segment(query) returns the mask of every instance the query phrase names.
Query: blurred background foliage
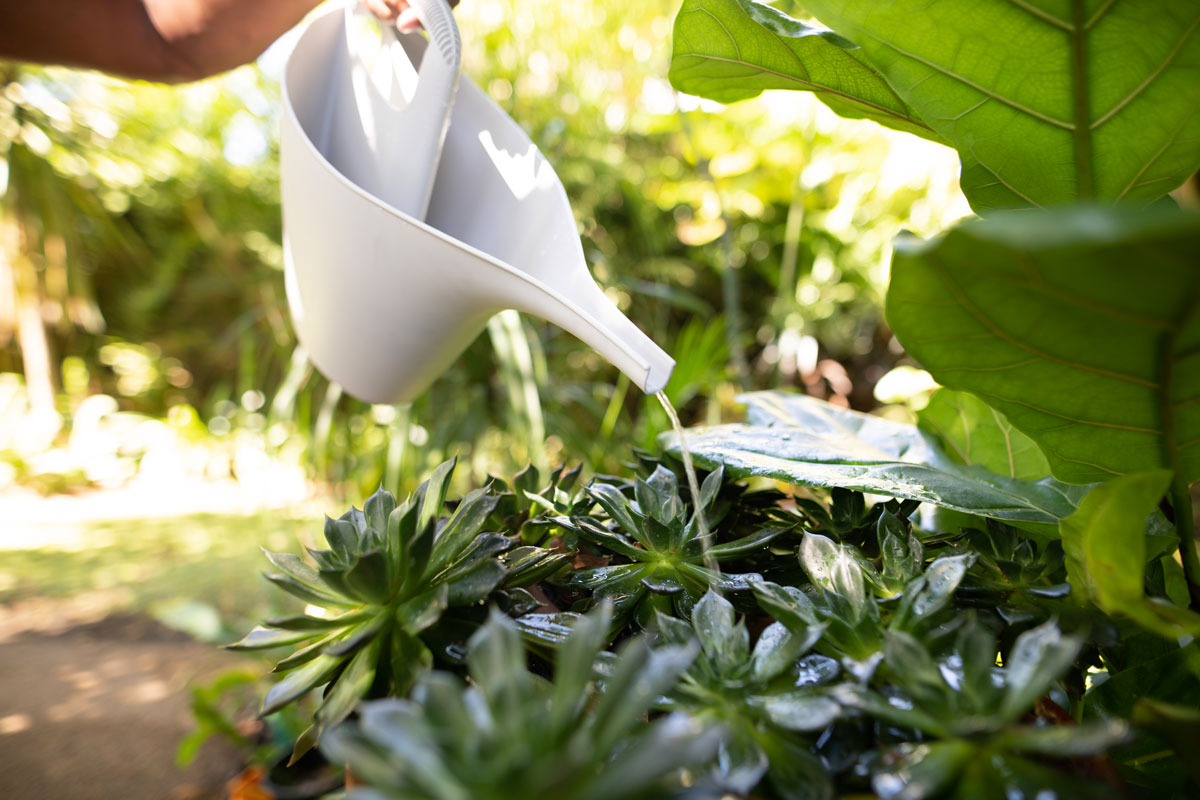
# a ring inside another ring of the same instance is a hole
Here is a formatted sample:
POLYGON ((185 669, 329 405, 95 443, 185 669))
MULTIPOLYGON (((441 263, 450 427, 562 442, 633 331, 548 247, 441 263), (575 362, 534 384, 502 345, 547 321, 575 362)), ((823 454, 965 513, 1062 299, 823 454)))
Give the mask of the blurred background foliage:
MULTIPOLYGON (((431 467, 457 452, 464 483, 566 461, 596 472, 617 472, 633 446, 649 446, 668 422, 659 406, 573 337, 537 319, 502 313, 436 385, 409 407, 368 406, 351 399, 313 370, 291 331, 283 288, 276 132, 284 38, 254 66, 183 88, 130 83, 78 71, 0 65, 0 437, 0 485, 25 484, 47 491, 120 483, 179 452, 189 454, 192 474, 229 479, 278 463, 355 503, 380 483, 408 493, 431 467)), ((727 108, 674 93, 666 80, 674 2, 563 0, 466 0, 457 12, 466 49, 465 71, 530 132, 566 185, 593 272, 613 300, 679 362, 667 391, 687 424, 736 418, 735 394, 742 388, 791 387, 866 410, 907 393, 903 386, 876 393, 876 384, 902 365, 903 354, 881 319, 890 240, 903 226, 926 236, 967 213, 952 151, 866 123, 839 119, 806 93, 775 93, 727 108)))

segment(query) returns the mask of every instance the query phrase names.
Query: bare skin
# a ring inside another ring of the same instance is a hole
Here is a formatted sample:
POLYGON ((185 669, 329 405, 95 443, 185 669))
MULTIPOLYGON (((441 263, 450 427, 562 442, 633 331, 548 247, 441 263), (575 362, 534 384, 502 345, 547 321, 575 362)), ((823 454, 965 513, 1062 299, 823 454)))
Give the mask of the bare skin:
MULTIPOLYGON (((96 69, 121 76, 170 83, 186 82, 204 78, 254 60, 267 46, 302 19, 320 0, 0 0, 0 58, 96 69)), ((419 25, 406 0, 365 0, 366 5, 379 17, 408 31, 419 25)))

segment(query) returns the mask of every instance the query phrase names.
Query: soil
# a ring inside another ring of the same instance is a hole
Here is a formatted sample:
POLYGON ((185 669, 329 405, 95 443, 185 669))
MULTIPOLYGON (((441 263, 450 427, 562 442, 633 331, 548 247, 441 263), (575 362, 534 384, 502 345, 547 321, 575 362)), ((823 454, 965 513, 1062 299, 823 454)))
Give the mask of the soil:
POLYGON ((72 619, 71 608, 59 609, 61 626, 46 626, 48 609, 39 604, 37 608, 0 607, 0 797, 18 800, 211 800, 226 796, 225 784, 241 770, 241 755, 223 742, 208 741, 193 765, 183 770, 175 765, 175 750, 181 738, 192 729, 188 686, 237 663, 236 656, 198 642, 145 617, 117 613, 92 621, 72 619))

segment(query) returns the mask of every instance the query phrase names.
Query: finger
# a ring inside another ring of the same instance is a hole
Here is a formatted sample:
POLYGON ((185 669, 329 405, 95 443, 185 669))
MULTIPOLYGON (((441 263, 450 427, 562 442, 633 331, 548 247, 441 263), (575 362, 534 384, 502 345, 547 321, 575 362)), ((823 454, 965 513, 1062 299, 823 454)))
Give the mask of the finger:
POLYGON ((421 25, 420 21, 415 10, 410 7, 400 13, 396 19, 396 27, 402 32, 412 32, 420 29, 421 25))
POLYGON ((395 3, 390 3, 385 0, 364 0, 364 3, 370 12, 382 21, 389 22, 395 21, 399 13, 399 9, 395 7, 395 3))

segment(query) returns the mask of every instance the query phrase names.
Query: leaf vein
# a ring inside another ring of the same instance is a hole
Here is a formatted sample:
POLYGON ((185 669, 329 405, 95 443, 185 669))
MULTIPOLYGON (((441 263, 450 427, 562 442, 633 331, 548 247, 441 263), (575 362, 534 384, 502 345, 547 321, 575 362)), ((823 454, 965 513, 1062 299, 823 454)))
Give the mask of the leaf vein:
POLYGON ((1097 367, 1063 358, 1046 351, 1010 334, 1001 328, 969 299, 940 262, 931 255, 929 262, 931 266, 937 272, 963 308, 981 324, 999 338, 1018 348, 1051 362, 1151 389, 1158 389, 1159 385, 1155 382, 1134 376, 1097 367))
POLYGON ((1107 112, 1091 124, 1091 128, 1095 130, 1117 114, 1144 91, 1175 59, 1187 41, 1195 31, 1200 22, 1200 15, 1192 23, 1161 64, 1140 84, 1128 95, 1107 112))
POLYGON ((1073 30, 1071 24, 1049 13, 1030 4, 1024 0, 1008 0, 1008 2, 1045 22, 1065 31, 1069 32, 1073 30))
POLYGON ((878 36, 867 31, 863 31, 864 34, 902 55, 924 65, 1008 106, 1020 112, 1046 123, 1072 132, 1075 126, 1071 123, 1043 113, 1010 98, 1005 97, 953 71, 915 53, 905 50, 890 42, 885 41, 878 36))

